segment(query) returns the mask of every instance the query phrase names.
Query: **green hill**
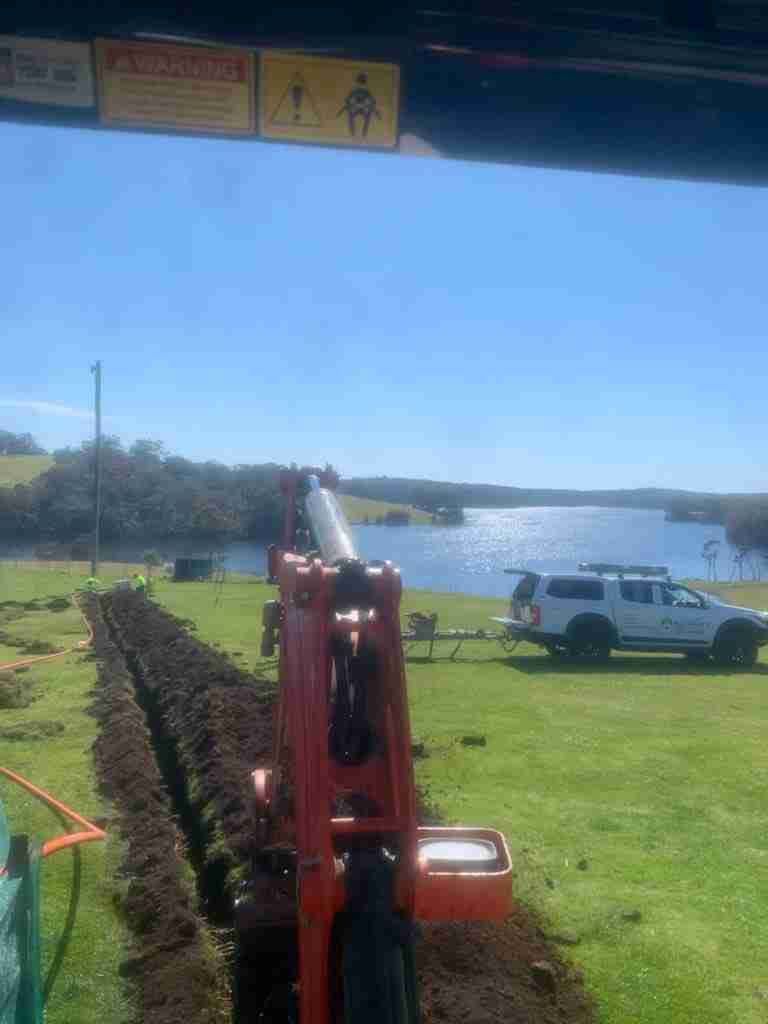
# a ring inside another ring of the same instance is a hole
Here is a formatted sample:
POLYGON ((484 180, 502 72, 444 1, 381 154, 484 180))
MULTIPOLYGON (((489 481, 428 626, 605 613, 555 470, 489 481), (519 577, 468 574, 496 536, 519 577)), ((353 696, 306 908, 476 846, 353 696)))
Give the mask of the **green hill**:
POLYGON ((12 486, 22 483, 28 483, 51 467, 54 461, 52 457, 47 455, 5 455, 0 457, 0 486, 12 486))
POLYGON ((431 519, 429 514, 408 505, 356 497, 346 494, 340 494, 339 499, 350 522, 355 523, 360 523, 366 520, 375 523, 378 518, 384 517, 391 511, 409 513, 411 524, 430 523, 431 519))

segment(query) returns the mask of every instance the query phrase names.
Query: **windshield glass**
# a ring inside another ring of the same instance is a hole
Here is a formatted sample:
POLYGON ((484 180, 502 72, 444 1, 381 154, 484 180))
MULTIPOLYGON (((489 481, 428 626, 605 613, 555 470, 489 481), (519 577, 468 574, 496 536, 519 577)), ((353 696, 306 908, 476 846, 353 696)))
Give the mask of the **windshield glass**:
POLYGON ((672 584, 665 584, 661 587, 663 604, 678 607, 692 607, 697 608, 702 607, 703 601, 702 597, 695 592, 680 585, 672 584))

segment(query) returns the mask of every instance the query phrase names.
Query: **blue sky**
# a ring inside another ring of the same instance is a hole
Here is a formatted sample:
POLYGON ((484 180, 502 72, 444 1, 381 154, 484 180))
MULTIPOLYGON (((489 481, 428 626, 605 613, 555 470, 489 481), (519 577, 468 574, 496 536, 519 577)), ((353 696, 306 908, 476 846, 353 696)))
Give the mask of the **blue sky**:
POLYGON ((766 490, 765 239, 768 193, 760 190, 246 143, 0 125, 0 190, 4 244, 0 248, 2 355, 0 428, 31 431, 48 447, 77 443, 90 434, 91 362, 103 359, 106 429, 127 441, 155 437, 186 457, 235 463, 257 461, 333 462, 346 475, 386 474, 534 486, 579 487, 666 486, 739 491, 766 490))

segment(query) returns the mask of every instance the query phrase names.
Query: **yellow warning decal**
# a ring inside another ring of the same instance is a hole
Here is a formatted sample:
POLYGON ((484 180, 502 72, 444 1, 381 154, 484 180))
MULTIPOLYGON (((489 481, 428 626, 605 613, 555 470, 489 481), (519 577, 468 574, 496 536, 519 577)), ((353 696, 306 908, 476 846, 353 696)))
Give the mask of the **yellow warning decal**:
POLYGON ((394 64, 322 57, 273 51, 261 51, 258 98, 260 134, 266 138, 363 147, 393 148, 397 146, 400 91, 400 68, 394 64))

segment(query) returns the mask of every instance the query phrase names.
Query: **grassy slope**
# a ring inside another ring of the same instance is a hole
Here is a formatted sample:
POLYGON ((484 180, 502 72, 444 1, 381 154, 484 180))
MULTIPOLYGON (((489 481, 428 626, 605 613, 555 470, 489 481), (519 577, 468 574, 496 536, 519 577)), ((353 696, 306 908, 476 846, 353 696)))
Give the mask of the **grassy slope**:
POLYGON ((366 517, 373 523, 378 516, 385 516, 390 510, 406 511, 410 514, 412 524, 426 524, 431 523, 431 516, 427 513, 407 505, 397 504, 355 497, 344 494, 339 494, 340 500, 348 519, 353 523, 362 522, 366 517))
MULTIPOLYGON (((59 853, 44 862, 42 874, 42 921, 44 978, 57 957, 63 957, 47 1008, 46 1024, 97 1024, 128 1019, 129 1014, 117 968, 123 953, 124 933, 112 903, 111 867, 119 859, 115 839, 104 844, 94 843, 82 847, 79 892, 75 885, 76 860, 72 852, 59 853), (66 927, 70 898, 76 896, 76 915, 73 928, 66 927)), ((97 732, 94 720, 85 712, 95 680, 95 663, 75 654, 30 669, 24 677, 34 682, 37 698, 28 709, 0 710, 0 729, 20 723, 61 722, 66 731, 41 743, 0 740, 2 764, 23 774, 84 815, 98 817, 106 811, 96 792, 89 750, 97 732)), ((62 612, 29 612, 0 626, 9 632, 70 647, 87 634, 78 612, 74 610, 62 612)), ((63 830, 50 810, 5 780, 0 778, 0 794, 14 832, 27 832, 39 839, 50 838, 63 830)), ((71 590, 72 579, 58 573, 17 571, 0 562, 0 602, 66 594, 71 590)), ((18 657, 18 649, 0 646, 0 665, 18 657)))
MULTIPOLYGON (((510 658, 491 644, 467 643, 455 663, 421 661, 423 648, 414 648, 407 667, 414 733, 426 743, 431 757, 418 763, 418 777, 451 820, 494 825, 506 831, 515 855, 517 893, 543 911, 554 931, 577 943, 566 950, 585 970, 588 984, 597 995, 603 1024, 764 1024, 768 978, 768 806, 765 799, 768 771, 766 678, 768 661, 764 653, 759 671, 747 674, 690 669, 681 657, 615 656, 607 667, 568 667, 523 644, 510 658), (466 732, 486 735, 487 748, 465 748, 457 742, 466 732)), ((219 642, 241 664, 258 665, 260 603, 275 592, 263 584, 226 584, 216 604, 213 586, 159 583, 158 598, 178 614, 196 620, 202 639, 219 642)), ((413 591, 405 594, 403 609, 438 610, 442 626, 489 625, 487 617, 504 609, 501 601, 413 591)), ((768 587, 743 586, 734 591, 739 602, 768 608, 768 587)))
POLYGON ((0 486, 11 486, 21 483, 28 483, 48 469, 53 463, 53 457, 44 455, 38 456, 0 456, 0 486))

